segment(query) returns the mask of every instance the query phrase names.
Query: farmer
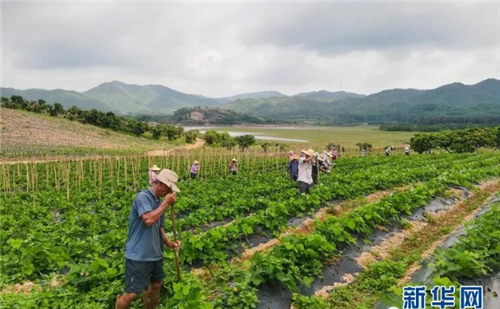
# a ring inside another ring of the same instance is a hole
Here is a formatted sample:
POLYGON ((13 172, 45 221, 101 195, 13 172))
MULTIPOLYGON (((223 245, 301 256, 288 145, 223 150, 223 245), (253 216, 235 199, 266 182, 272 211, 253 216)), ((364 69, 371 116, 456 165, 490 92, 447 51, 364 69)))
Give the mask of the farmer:
POLYGON ((157 174, 161 169, 156 165, 155 165, 149 169, 149 185, 152 185, 156 180, 157 174))
POLYGON ((298 161, 299 157, 295 155, 294 155, 289 162, 287 170, 289 171, 291 179, 294 181, 297 181, 298 177, 299 169, 299 165, 298 161))
POLYGON ((333 147, 331 152, 332 156, 330 157, 332 157, 332 161, 336 161, 337 160, 338 152, 336 148, 337 147, 333 147))
POLYGON ((327 166, 328 164, 328 167, 332 166, 334 164, 330 161, 331 153, 329 153, 325 150, 324 149, 323 154, 325 159, 324 161, 327 166))
POLYGON ((387 157, 390 156, 390 155, 392 151, 392 146, 391 146, 387 148, 386 147, 385 153, 387 157))
POLYGON ((312 176, 313 184, 316 185, 318 181, 318 153, 316 152, 315 151, 313 155, 312 166, 312 176))
POLYGON ((289 161, 292 161, 292 158, 296 155, 294 155, 293 151, 290 151, 288 154, 289 161))
POLYGON ((410 153, 410 147, 407 143, 404 148, 405 155, 409 155, 410 153))
POLYGON ((237 173, 238 166, 237 161, 237 159, 235 158, 233 158, 230 164, 230 170, 232 175, 236 175, 237 173))
POLYGON ((199 162, 195 160, 192 165, 190 171, 190 177, 193 179, 195 179, 197 176, 199 169, 199 162))
POLYGON ((330 169, 326 161, 327 159, 327 158, 324 154, 320 154, 318 157, 318 165, 319 171, 321 171, 325 173, 330 173, 330 169))
POLYGON ((155 308, 159 306, 160 291, 165 275, 162 261, 164 244, 177 251, 181 243, 168 240, 164 230, 165 219, 164 211, 176 201, 176 193, 181 191, 177 188, 178 175, 171 170, 163 169, 157 176, 151 187, 139 193, 133 203, 129 218, 129 231, 126 245, 125 278, 125 293, 116 297, 115 309, 127 309, 140 292, 143 296, 143 304, 146 309, 155 308), (163 202, 159 199, 164 196, 163 202))
POLYGON ((308 150, 302 150, 300 159, 299 157, 298 176, 298 181, 299 193, 301 194, 305 193, 309 195, 311 186, 313 182, 312 175, 312 163, 314 152, 311 148, 308 150))
POLYGON ((362 156, 366 156, 367 155, 367 151, 368 150, 364 149, 362 151, 362 156))

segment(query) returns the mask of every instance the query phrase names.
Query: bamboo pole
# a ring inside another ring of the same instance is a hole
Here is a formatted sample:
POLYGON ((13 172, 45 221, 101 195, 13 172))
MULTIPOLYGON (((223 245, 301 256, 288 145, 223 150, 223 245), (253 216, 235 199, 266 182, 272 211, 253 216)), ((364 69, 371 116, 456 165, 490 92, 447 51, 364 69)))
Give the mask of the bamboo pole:
POLYGON ((66 165, 66 188, 67 194, 66 195, 68 203, 70 200, 70 163, 69 161, 66 165))
MULTIPOLYGON (((176 241, 177 243, 177 235, 175 219, 175 215, 174 204, 172 204, 171 206, 170 204, 171 215, 172 225, 172 229, 175 243, 176 241)), ((178 281, 181 281, 181 275, 179 259, 179 250, 175 250, 175 259, 176 265, 177 277, 178 281)))

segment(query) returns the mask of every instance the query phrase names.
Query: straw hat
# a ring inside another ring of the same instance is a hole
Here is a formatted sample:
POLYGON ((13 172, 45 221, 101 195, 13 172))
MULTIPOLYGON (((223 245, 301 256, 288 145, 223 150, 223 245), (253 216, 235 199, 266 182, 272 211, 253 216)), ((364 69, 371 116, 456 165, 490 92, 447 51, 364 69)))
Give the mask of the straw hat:
POLYGON ((155 171, 159 171, 162 169, 160 168, 156 165, 152 165, 154 166, 150 168, 150 170, 155 171))
POLYGON ((325 158, 324 154, 320 154, 319 153, 318 158, 320 161, 324 161, 325 159, 325 158))
POLYGON ((332 155, 330 151, 329 153, 328 151, 327 156, 331 157, 332 155))
POLYGON ((156 179, 163 183, 169 187, 175 192, 180 192, 179 188, 177 186, 178 179, 178 175, 174 172, 168 169, 164 169, 157 175, 156 179))
POLYGON ((293 155, 292 158, 292 160, 298 160, 299 158, 299 156, 295 155, 293 155))
POLYGON ((194 164, 198 164, 200 163, 196 160, 192 163, 194 164))
POLYGON ((235 162, 239 161, 235 158, 234 158, 230 161, 235 162))
POLYGON ((314 156, 315 153, 313 149, 308 149, 305 153, 307 154, 305 155, 312 156, 310 157, 314 156))

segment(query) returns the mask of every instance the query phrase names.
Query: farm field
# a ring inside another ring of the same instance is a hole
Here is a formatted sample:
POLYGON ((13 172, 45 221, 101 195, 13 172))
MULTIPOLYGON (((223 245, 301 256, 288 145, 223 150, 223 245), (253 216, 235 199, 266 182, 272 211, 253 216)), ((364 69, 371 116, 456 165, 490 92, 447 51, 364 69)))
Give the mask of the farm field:
POLYGON ((365 125, 361 126, 304 126, 285 125, 276 127, 270 126, 265 127, 255 126, 251 126, 203 127, 203 130, 211 129, 219 131, 225 131, 237 133, 242 132, 254 133, 258 137, 260 135, 267 137, 274 137, 284 139, 292 139, 305 140, 311 143, 324 143, 335 142, 346 147, 353 147, 360 142, 366 142, 370 143, 375 147, 383 147, 389 145, 399 146, 409 142, 410 138, 419 132, 405 132, 383 131, 379 130, 378 126, 365 125))
MULTIPOLYGON (((113 157, 73 161, 1 165, 1 283, 0 304, 1 308, 113 308, 116 297, 124 288, 124 250, 131 204, 138 191, 147 188, 147 168, 153 164, 179 172, 181 192, 175 205, 177 228, 182 245, 180 253, 183 280, 177 283, 173 251, 165 249, 164 268, 167 275, 162 292, 161 308, 277 308, 373 308, 380 300, 380 294, 392 295, 393 287, 409 282, 423 260, 432 255, 446 236, 472 218, 487 204, 492 204, 490 211, 498 211, 492 199, 500 190, 500 157, 499 153, 356 157, 340 159, 331 174, 321 174, 319 183, 307 197, 298 195, 296 184, 287 177, 285 168, 288 161, 284 154, 230 153, 198 151, 158 157, 150 156, 113 157), (189 180, 188 169, 193 158, 201 161, 201 179, 189 180), (227 164, 233 155, 238 155, 240 166, 239 175, 229 175, 227 164)), ((432 274, 450 277, 454 282, 492 273, 498 266, 493 252, 482 257, 484 267, 480 269, 471 266, 464 272, 439 267, 432 274)), ((500 223, 497 215, 484 216, 486 229, 500 223)), ((466 241, 457 245, 469 248, 474 244, 466 241)), ((171 221, 166 215, 166 230, 170 231, 171 221)), ((131 308, 143 308, 138 299, 131 308)), ((438 262, 446 257, 446 252, 437 255, 438 262)))

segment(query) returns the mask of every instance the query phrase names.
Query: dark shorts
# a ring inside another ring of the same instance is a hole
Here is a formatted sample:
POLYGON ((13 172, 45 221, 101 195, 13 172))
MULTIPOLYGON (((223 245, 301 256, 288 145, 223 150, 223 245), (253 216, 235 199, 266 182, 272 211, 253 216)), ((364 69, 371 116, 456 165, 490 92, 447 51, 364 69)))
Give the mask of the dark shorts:
POLYGON ((197 174, 191 173, 190 174, 191 178, 194 179, 197 177, 197 174))
POLYGON ((162 260, 151 262, 133 261, 135 260, 126 259, 125 268, 125 293, 134 293, 138 294, 147 290, 150 284, 154 282, 162 282, 166 275, 163 269, 163 262, 162 260))
POLYGON ((311 185, 301 181, 298 181, 299 191, 300 194, 304 193, 309 194, 310 192, 311 185))

